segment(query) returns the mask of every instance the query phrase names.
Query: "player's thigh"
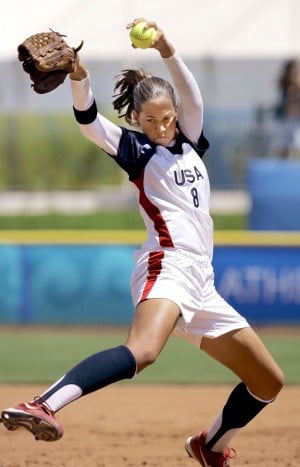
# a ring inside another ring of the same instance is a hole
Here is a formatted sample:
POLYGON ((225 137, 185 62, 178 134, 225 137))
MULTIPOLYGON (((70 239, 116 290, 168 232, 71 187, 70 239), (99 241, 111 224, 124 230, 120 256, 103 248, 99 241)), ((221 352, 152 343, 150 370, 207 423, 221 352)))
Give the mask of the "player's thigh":
POLYGON ((153 298, 141 302, 137 305, 126 343, 136 358, 138 366, 145 366, 148 364, 153 363, 166 343, 175 326, 177 320, 180 315, 180 309, 176 303, 168 299, 153 298))
POLYGON ((201 344, 201 348, 212 357, 233 371, 248 387, 256 396, 266 400, 275 397, 281 388, 283 383, 283 373, 261 340, 251 327, 245 328, 229 332, 214 339, 204 337, 201 344))

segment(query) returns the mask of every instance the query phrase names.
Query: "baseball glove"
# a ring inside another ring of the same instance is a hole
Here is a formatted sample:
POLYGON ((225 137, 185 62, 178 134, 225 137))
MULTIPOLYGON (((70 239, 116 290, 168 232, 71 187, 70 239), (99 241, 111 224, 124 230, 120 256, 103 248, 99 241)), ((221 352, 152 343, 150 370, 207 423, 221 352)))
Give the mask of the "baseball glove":
POLYGON ((50 32, 40 33, 32 35, 23 41, 18 47, 18 58, 23 64, 24 71, 28 73, 33 82, 32 86, 35 92, 42 94, 50 92, 63 83, 68 73, 74 72, 76 64, 76 58, 77 52, 81 49, 83 42, 76 48, 69 47, 62 35, 57 32, 50 30, 50 32))

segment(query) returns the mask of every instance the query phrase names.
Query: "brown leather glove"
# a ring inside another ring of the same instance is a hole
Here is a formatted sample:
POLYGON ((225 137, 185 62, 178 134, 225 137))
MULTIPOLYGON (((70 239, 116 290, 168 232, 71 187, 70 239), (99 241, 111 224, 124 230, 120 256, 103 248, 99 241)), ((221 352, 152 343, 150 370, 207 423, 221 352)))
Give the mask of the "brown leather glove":
POLYGON ((28 73, 33 82, 32 86, 35 92, 41 94, 50 92, 63 83, 67 75, 75 71, 76 63, 76 54, 81 49, 83 42, 76 48, 69 47, 62 35, 57 32, 50 30, 50 32, 39 33, 32 35, 23 41, 18 47, 18 58, 23 64, 24 71, 28 73))

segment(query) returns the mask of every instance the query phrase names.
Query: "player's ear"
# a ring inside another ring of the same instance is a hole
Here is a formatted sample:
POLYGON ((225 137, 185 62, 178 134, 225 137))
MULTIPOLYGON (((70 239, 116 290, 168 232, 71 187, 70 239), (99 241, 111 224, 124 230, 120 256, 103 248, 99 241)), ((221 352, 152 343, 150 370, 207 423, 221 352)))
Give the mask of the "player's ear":
POLYGON ((131 114, 131 118, 134 123, 135 124, 139 125, 139 118, 138 114, 134 109, 131 114))

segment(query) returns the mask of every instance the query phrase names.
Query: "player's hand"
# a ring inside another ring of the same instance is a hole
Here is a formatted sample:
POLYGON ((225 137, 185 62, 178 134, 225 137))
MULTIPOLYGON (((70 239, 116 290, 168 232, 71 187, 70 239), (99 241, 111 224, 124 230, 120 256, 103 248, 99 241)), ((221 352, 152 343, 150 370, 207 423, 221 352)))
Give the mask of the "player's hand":
POLYGON ((69 75, 71 80, 78 81, 80 81, 84 79, 88 76, 88 71, 82 63, 79 58, 79 55, 77 59, 76 58, 76 63, 74 72, 69 75))

